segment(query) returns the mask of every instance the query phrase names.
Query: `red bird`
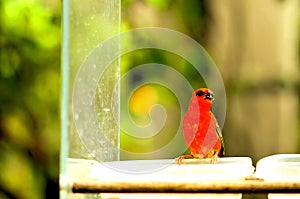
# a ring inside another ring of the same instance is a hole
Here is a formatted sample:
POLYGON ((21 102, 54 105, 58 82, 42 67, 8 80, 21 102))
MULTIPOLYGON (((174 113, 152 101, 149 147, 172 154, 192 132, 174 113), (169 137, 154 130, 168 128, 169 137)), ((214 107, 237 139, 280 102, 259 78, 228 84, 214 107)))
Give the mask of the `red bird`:
POLYGON ((216 119, 211 110, 212 103, 214 99, 214 95, 212 91, 206 88, 200 88, 195 91, 192 96, 188 110, 184 117, 182 126, 185 140, 190 150, 191 154, 178 157, 176 160, 178 164, 182 164, 183 159, 192 158, 212 158, 211 163, 216 163, 218 157, 223 157, 225 154, 225 150, 224 143, 220 129, 216 119))

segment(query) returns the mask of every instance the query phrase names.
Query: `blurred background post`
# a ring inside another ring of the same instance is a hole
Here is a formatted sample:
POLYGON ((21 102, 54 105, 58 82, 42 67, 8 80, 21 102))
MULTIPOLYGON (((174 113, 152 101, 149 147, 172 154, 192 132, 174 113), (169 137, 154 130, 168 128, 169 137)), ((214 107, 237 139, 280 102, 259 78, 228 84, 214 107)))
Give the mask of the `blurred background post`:
POLYGON ((299 0, 278 1, 269 0, 265 1, 239 1, 231 0, 224 2, 209 1, 208 9, 211 17, 211 22, 208 31, 208 47, 221 72, 226 85, 226 91, 228 98, 226 124, 224 130, 227 151, 227 155, 252 157, 254 162, 265 156, 278 153, 295 153, 299 152, 299 60, 299 0))

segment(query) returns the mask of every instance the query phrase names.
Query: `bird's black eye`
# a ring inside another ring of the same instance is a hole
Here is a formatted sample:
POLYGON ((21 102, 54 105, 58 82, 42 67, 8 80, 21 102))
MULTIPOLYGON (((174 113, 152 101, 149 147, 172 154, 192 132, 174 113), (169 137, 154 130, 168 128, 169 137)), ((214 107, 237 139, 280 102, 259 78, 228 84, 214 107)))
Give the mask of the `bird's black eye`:
POLYGON ((197 92, 196 95, 197 96, 203 96, 205 93, 201 90, 197 92))

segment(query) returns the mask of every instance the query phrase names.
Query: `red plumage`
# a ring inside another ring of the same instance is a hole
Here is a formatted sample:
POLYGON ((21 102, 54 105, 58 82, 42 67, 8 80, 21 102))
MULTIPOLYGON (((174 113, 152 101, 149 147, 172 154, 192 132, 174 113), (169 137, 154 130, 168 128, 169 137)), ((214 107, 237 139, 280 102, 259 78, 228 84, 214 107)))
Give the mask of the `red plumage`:
POLYGON ((206 88, 200 88, 195 91, 192 96, 188 110, 184 117, 182 125, 185 140, 190 150, 191 154, 189 155, 180 156, 177 160, 178 164, 182 163, 182 160, 188 158, 214 158, 215 161, 217 157, 223 157, 225 152, 224 147, 224 143, 221 132, 216 119, 211 110, 212 103, 214 99, 214 95, 212 91, 206 88))

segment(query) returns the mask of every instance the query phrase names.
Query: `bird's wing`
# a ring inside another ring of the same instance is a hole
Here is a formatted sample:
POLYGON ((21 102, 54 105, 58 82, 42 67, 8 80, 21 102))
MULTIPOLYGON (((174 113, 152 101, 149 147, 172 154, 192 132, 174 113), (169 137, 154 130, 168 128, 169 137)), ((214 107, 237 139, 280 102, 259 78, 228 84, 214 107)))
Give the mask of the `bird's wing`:
POLYGON ((224 141, 221 130, 216 119, 215 118, 216 122, 216 132, 221 142, 221 146, 220 155, 221 157, 225 156, 225 146, 224 141))

